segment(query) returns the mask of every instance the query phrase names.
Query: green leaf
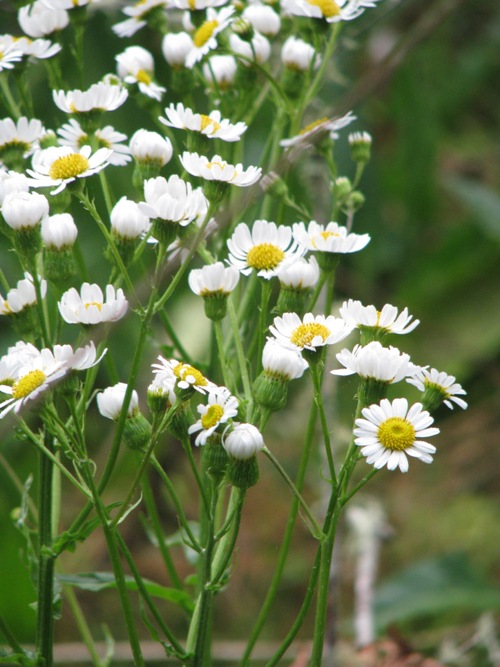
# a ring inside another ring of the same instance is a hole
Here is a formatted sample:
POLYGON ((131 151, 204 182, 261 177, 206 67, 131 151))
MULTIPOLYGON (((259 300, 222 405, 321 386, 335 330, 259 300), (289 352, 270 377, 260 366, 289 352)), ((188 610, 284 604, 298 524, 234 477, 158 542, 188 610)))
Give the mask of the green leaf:
MULTIPOLYGON (((93 572, 89 573, 58 575, 59 581, 64 584, 76 587, 82 590, 86 590, 94 592, 98 592, 103 590, 116 588, 116 582, 113 573, 109 572, 93 572)), ((144 585, 148 592, 151 596, 171 602, 179 606, 186 611, 190 613, 194 610, 194 604, 190 596, 183 591, 177 589, 166 587, 148 580, 143 580, 144 585)), ((137 591, 138 587, 132 576, 126 576, 126 585, 129 590, 137 591)))
POLYGON ((494 587, 474 569, 465 555, 461 553, 453 553, 419 562, 399 573, 378 588, 375 598, 375 615, 377 626, 381 630, 391 623, 412 620, 421 617, 434 617, 450 611, 479 613, 500 607, 500 589, 494 587))
POLYGON ((492 190, 477 182, 460 176, 453 175, 453 176, 448 175, 441 180, 445 188, 473 212, 477 221, 486 235, 496 240, 500 240, 500 196, 492 190))

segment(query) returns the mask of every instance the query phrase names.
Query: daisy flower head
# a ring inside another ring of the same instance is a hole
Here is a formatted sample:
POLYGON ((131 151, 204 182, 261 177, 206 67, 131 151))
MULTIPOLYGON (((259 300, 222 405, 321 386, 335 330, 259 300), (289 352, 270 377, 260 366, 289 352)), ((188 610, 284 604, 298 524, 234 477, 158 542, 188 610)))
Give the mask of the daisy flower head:
POLYGON ((149 97, 159 101, 166 89, 158 85, 153 81, 154 73, 154 59, 150 52, 139 46, 130 46, 121 53, 116 56, 117 70, 118 75, 125 83, 133 85, 137 84, 139 91, 149 97))
POLYGON ((309 124, 300 131, 299 134, 291 138, 280 141, 280 145, 285 148, 292 148, 298 146, 307 147, 317 139, 327 134, 330 138, 334 140, 338 138, 338 131, 353 122, 356 118, 350 111, 343 116, 338 118, 323 118, 315 121, 309 124))
POLYGON ((30 5, 21 7, 18 12, 18 22, 23 32, 31 38, 40 38, 66 28, 69 22, 69 16, 67 11, 63 9, 54 10, 47 6, 43 0, 36 0, 30 5))
POLYGON ((38 193, 21 191, 22 192, 13 192, 9 194, 4 198, 1 210, 2 215, 5 221, 10 228, 17 231, 30 229, 38 227, 42 221, 49 213, 49 203, 45 196, 38 193))
POLYGON ((26 117, 22 117, 16 122, 10 118, 0 119, 0 160, 10 168, 15 168, 22 159, 32 155, 35 151, 39 149, 39 141, 46 133, 43 125, 41 121, 37 119, 29 119, 26 117))
POLYGON ((25 175, 20 173, 7 171, 7 170, 0 166, 0 207, 1 207, 7 195, 13 192, 29 192, 29 180, 25 175))
POLYGON ((256 220, 251 230, 246 223, 238 224, 232 236, 227 242, 229 253, 228 261, 244 275, 249 275, 253 270, 257 271, 257 275, 266 279, 272 278, 288 262, 292 261, 301 254, 297 252, 297 245, 293 239, 291 227, 282 225, 278 226, 273 222, 269 222, 265 220, 256 220))
POLYGON ((358 374, 361 378, 387 384, 391 384, 413 376, 420 368, 412 363, 409 355, 392 346, 385 347, 378 341, 373 341, 365 345, 356 345, 352 351, 346 348, 336 355, 338 361, 342 364, 344 368, 331 371, 332 374, 345 376, 354 374, 358 374))
POLYGON ((131 37, 149 22, 154 23, 156 18, 161 18, 163 14, 163 10, 167 3, 167 0, 139 0, 131 6, 128 6, 123 9, 123 13, 131 18, 123 21, 112 26, 113 32, 120 37, 131 37), (160 17, 157 16, 160 11, 160 17))
MULTIPOLYGON (((116 166, 125 166, 131 159, 129 146, 122 144, 129 139, 126 134, 116 131, 112 126, 108 125, 104 127, 96 129, 93 135, 99 147, 110 148, 112 152, 109 158, 109 164, 116 166)), ((88 133, 84 131, 80 124, 76 119, 72 118, 70 121, 57 130, 60 145, 69 147, 76 151, 80 150, 83 146, 90 143, 90 138, 88 133)))
POLYGON ((111 229, 117 239, 124 240, 136 240, 150 230, 150 226, 149 217, 143 213, 137 203, 123 196, 115 205, 112 210, 110 216, 111 229))
POLYGON ((360 251, 370 242, 370 234, 361 234, 349 233, 346 227, 334 222, 330 222, 325 226, 319 224, 315 221, 311 221, 306 228, 304 222, 294 223, 293 228, 293 235, 297 243, 304 249, 315 253, 320 267, 324 270, 331 270, 335 268, 341 255, 360 251))
POLYGON ((288 382, 294 379, 299 379, 307 368, 307 363, 298 351, 292 350, 283 346, 276 338, 268 338, 262 352, 262 362, 263 372, 269 376, 283 381, 288 382))
POLYGON ((230 49, 236 54, 241 57, 240 61, 244 66, 249 67, 253 61, 260 65, 268 61, 271 53, 271 46, 269 40, 263 35, 255 31, 250 41, 243 39, 236 34, 231 34, 229 40, 230 49))
POLYGON ((83 283, 79 293, 75 288, 71 288, 63 294, 58 304, 59 311, 63 319, 68 323, 77 323, 85 325, 94 325, 99 323, 119 320, 127 313, 128 303, 121 288, 116 289, 111 285, 106 285, 105 296, 98 284, 83 283))
POLYGON ((235 288, 239 280, 239 271, 234 267, 225 267, 222 262, 217 262, 213 264, 207 265, 200 269, 194 269, 189 272, 188 281, 191 290, 196 294, 203 297, 210 297, 214 295, 221 295, 228 296, 235 288))
POLYGON ((128 91, 122 86, 103 82, 99 82, 92 85, 85 91, 77 89, 69 91, 58 90, 53 92, 53 96, 54 102, 59 109, 68 114, 87 114, 91 112, 99 112, 112 111, 122 106, 128 96, 128 91))
POLYGON ((69 370, 78 371, 84 371, 98 364, 102 360, 108 349, 104 349, 99 358, 93 340, 85 346, 74 350, 72 346, 68 344, 62 345, 54 345, 52 352, 55 362, 59 362, 65 365, 69 370))
POLYGON ((164 58, 171 67, 175 69, 181 69, 186 67, 186 59, 189 53, 194 47, 193 41, 189 33, 182 31, 178 33, 167 33, 163 38, 161 47, 164 58))
POLYGON ((218 155, 214 155, 210 160, 206 157, 198 154, 185 151, 180 158, 181 163, 185 170, 192 175, 214 183, 212 187, 207 189, 207 195, 209 199, 217 200, 221 198, 224 190, 224 186, 231 184, 240 187, 248 187, 255 184, 260 178, 262 171, 260 167, 249 166, 246 171, 241 163, 234 165, 228 163, 218 155))
POLYGON ((186 58, 186 67, 191 68, 212 50, 217 48, 217 36, 226 28, 230 25, 235 8, 226 6, 217 11, 211 7, 207 7, 206 19, 195 31, 193 37, 193 48, 186 58))
POLYGON ((231 142, 238 141, 246 130, 247 126, 244 122, 240 122, 233 124, 227 119, 222 119, 220 111, 216 110, 211 112, 207 115, 195 113, 189 108, 185 108, 181 102, 176 105, 172 103, 165 110, 167 118, 159 117, 160 122, 170 127, 187 130, 193 132, 199 133, 210 139, 220 139, 224 141, 231 142))
POLYGON ((42 241, 47 248, 58 250, 69 249, 74 245, 78 234, 78 230, 75 223, 72 215, 68 213, 61 213, 46 217, 42 222, 41 231, 42 241))
MULTIPOLYGON (((33 276, 29 273, 25 271, 24 278, 17 282, 16 287, 9 290, 5 299, 0 294, 0 314, 5 315, 16 315, 37 303, 37 296, 34 284, 33 276)), ((41 298, 45 298, 48 283, 39 276, 41 298)))
MULTIPOLYGON (((96 398, 99 412, 102 416, 115 421, 119 418, 124 402, 125 396, 127 389, 127 383, 120 382, 98 393, 96 398)), ((135 416, 139 412, 138 393, 133 389, 127 411, 127 416, 130 418, 135 416)))
POLYGON ((237 63, 235 57, 231 55, 213 55, 204 63, 202 68, 203 76, 209 87, 223 91, 232 88, 235 82, 237 70, 237 63))
POLYGON ((320 275, 320 269, 316 259, 313 254, 308 260, 302 257, 298 257, 294 260, 284 264, 282 268, 277 271, 277 276, 280 283, 280 290, 276 307, 278 313, 291 312, 303 314, 306 308, 306 302, 309 297, 311 289, 318 283, 320 275))
POLYGON ((16 414, 28 402, 35 399, 50 388, 51 384, 65 375, 68 370, 67 366, 62 362, 55 361, 53 354, 47 349, 30 355, 25 359, 25 363, 19 368, 15 380, 12 385, 0 385, 0 392, 11 396, 0 404, 0 420, 13 410, 16 414))
POLYGON ((20 62, 23 57, 23 52, 13 44, 7 45, 2 44, 2 42, 0 39, 0 73, 4 70, 9 70, 14 68, 16 63, 20 62))
POLYGON ((250 22, 254 29, 266 37, 270 38, 275 36, 279 31, 281 27, 281 20, 279 15, 271 6, 264 4, 257 3, 246 6, 242 13, 242 17, 250 22))
POLYGON ((231 457, 240 461, 245 461, 253 458, 264 447, 264 441, 261 433, 256 427, 248 423, 238 423, 228 433, 223 436, 222 443, 224 448, 231 457))
POLYGON ((208 405, 201 404, 197 406, 197 410, 200 415, 200 419, 188 429, 188 434, 198 433, 195 440, 195 446, 201 446, 205 445, 207 440, 216 430, 221 424, 225 424, 229 420, 236 416, 238 412, 238 401, 230 392, 226 387, 216 387, 208 392, 208 405))
POLYGON ((427 409, 434 410, 443 402, 448 408, 453 409, 455 404, 464 410, 468 407, 466 402, 459 396, 466 395, 466 391, 457 383, 455 377, 439 371, 433 368, 429 369, 421 368, 411 377, 407 378, 407 382, 413 385, 418 389, 423 392, 422 402, 427 409))
POLYGON ((153 372, 156 374, 161 373, 165 379, 169 377, 174 381, 176 395, 180 395, 183 400, 190 398, 195 390, 202 394, 206 394, 216 386, 210 381, 197 369, 189 364, 186 364, 174 359, 167 360, 159 355, 159 363, 152 364, 153 372))
POLYGON ((409 407, 406 398, 397 398, 391 402, 387 399, 383 399, 379 404, 374 404, 362 410, 362 418, 356 419, 356 426, 354 430, 355 444, 361 448, 361 454, 365 457, 368 464, 373 464, 377 470, 385 466, 391 471, 398 467, 403 472, 408 472, 408 456, 417 458, 426 463, 431 463, 436 450, 434 446, 421 439, 430 437, 439 433, 439 428, 431 427, 433 419, 420 403, 416 403, 409 407))
POLYGON ((281 61, 286 68, 295 72, 308 72, 311 68, 316 69, 319 65, 321 61, 321 57, 317 52, 313 46, 301 39, 290 35, 284 43, 281 50, 281 61))
POLYGON ((401 335, 409 333, 415 329, 419 324, 419 320, 413 320, 413 316, 409 315, 407 307, 399 313, 397 308, 390 304, 385 304, 381 310, 377 310, 375 306, 371 305, 365 306, 358 300, 349 299, 348 301, 344 302, 339 311, 341 317, 372 340, 383 338, 387 333, 391 333, 401 335))
POLYGON ((363 131, 361 132, 355 132, 348 135, 348 139, 351 155, 354 162, 363 164, 369 161, 371 153, 372 137, 367 131, 363 131))
POLYGON ((132 135, 129 146, 130 153, 136 162, 141 165, 160 168, 164 166, 171 160, 173 153, 173 148, 169 139, 162 136, 156 132, 143 129, 139 129, 132 135))
POLYGON ((315 315, 307 312, 302 319, 297 313, 285 313, 280 317, 276 317, 270 327, 270 331, 279 343, 289 349, 300 352, 308 351, 315 352, 325 346, 334 344, 346 338, 352 332, 352 327, 343 320, 333 316, 315 315))
POLYGON ((87 145, 82 147, 78 152, 66 146, 52 147, 38 151, 32 157, 32 169, 26 170, 30 176, 29 183, 31 187, 55 187, 49 194, 56 195, 65 189, 67 185, 78 179, 91 176, 108 166, 113 150, 106 148, 100 148, 92 154, 91 146, 87 145))
POLYGON ((378 0, 283 0, 282 7, 285 12, 297 16, 301 16, 326 20, 329 23, 352 20, 360 16, 366 8, 375 6, 378 0))

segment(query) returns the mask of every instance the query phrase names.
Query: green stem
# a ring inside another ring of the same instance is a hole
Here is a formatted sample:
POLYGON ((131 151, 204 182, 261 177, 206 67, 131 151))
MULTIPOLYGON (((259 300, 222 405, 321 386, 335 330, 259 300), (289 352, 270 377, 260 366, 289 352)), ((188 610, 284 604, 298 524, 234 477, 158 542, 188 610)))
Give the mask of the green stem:
POLYGON ((226 514, 227 520, 231 522, 231 529, 226 531, 220 542, 214 557, 212 567, 211 585, 215 587, 223 576, 226 571, 232 556, 238 535, 246 492, 245 490, 233 487, 231 493, 226 514))
POLYGON ((312 534, 316 539, 320 539, 323 531, 317 523, 308 506, 299 491, 277 459, 267 447, 264 447, 262 451, 273 464, 283 479, 305 513, 306 517, 306 522, 312 534))
POLYGON ((247 364, 247 360, 245 356, 239 331, 238 323, 233 301, 230 296, 228 299, 228 310, 233 331, 234 340, 236 349, 236 353, 243 385, 244 394, 247 405, 248 414, 251 414, 253 407, 253 399, 247 364))
POLYGON ((337 479, 333 457, 329 429, 324 408, 324 404, 321 389, 323 371, 323 364, 310 366, 311 375, 314 389, 314 400, 318 407, 323 436, 325 451, 329 468, 330 480, 333 485, 337 485, 337 479))
MULTIPOLYGON (((55 556, 52 551, 52 495, 53 461, 40 451, 39 458, 40 479, 39 484, 39 532, 38 555, 38 584, 37 607, 36 646, 39 664, 45 667, 52 667, 53 663, 54 606, 54 576, 55 556)), ((46 449, 52 452, 52 445, 51 438, 46 438, 46 449)))
POLYGON ((1 615, 0 616, 0 632, 2 633, 14 652, 27 657, 27 653, 22 647, 17 640, 1 615))
POLYGON ((158 513, 151 486, 149 479, 145 477, 142 483, 143 495, 145 504, 154 534, 158 543, 158 547, 162 556, 164 564, 174 587, 182 590, 184 588, 176 569, 162 530, 158 513))
MULTIPOLYGON (((252 651, 269 614, 273 603, 277 595, 279 587, 288 555, 299 508, 299 501, 294 495, 284 535, 282 539, 278 559, 267 594, 254 626, 250 634, 246 648, 240 663, 240 667, 245 667, 248 663, 252 651)), ((304 446, 301 456, 297 473, 295 485, 299 492, 302 490, 311 450, 317 416, 317 405, 313 402, 311 408, 304 446)))
POLYGON ((18 105, 13 96, 8 83, 5 72, 1 72, 0 75, 0 86, 2 90, 4 97, 8 107, 9 107, 10 115, 17 119, 21 118, 21 111, 18 105))
POLYGON ((64 586, 64 593, 71 610, 80 634, 95 667, 106 667, 100 658, 93 638, 89 627, 73 589, 71 586, 64 586))
POLYGON ((320 278, 311 297, 311 300, 308 307, 308 312, 312 312, 313 309, 318 299, 325 282, 328 274, 322 270, 320 273, 320 278))
POLYGON ((220 365, 222 373, 223 380, 226 387, 232 391, 234 389, 233 384, 229 375, 229 370, 226 356, 224 352, 224 341, 222 329, 222 325, 220 321, 214 321, 213 323, 219 356, 220 365))

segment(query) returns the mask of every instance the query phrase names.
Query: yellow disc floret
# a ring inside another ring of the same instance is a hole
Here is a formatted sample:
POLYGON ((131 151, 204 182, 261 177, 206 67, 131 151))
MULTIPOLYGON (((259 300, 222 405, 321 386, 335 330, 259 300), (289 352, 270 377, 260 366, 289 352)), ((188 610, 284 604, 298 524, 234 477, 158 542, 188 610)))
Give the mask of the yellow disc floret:
POLYGON ((54 180, 63 180, 76 177, 88 170, 90 165, 88 159, 79 153, 74 153, 61 157, 55 160, 51 166, 49 172, 49 176, 54 180))
POLYGON ((142 69, 136 73, 136 79, 139 83, 143 83, 147 86, 151 84, 151 77, 147 71, 142 69))
POLYGON ((205 21, 197 30, 194 35, 193 40, 195 47, 200 48, 211 38, 214 31, 218 26, 219 24, 217 20, 212 20, 208 21, 205 21))
POLYGON ((178 364, 173 370, 176 377, 182 380, 186 380, 186 376, 190 376, 194 378, 194 383, 190 381, 190 384, 194 384, 197 386, 205 386, 208 384, 207 380, 199 370, 188 364, 178 364))
POLYGON ((220 124, 212 119, 208 116, 200 113, 201 122, 200 131, 204 131, 208 127, 212 126, 212 130, 211 130, 210 134, 213 134, 220 130, 221 126, 220 124))
POLYGON ((223 407, 218 404, 214 404, 209 407, 207 411, 201 418, 201 424, 203 429, 207 430, 216 426, 220 421, 224 413, 223 407))
POLYGON ((260 243, 251 248, 247 255, 247 264, 251 267, 257 270, 271 270, 277 267, 285 257, 285 253, 278 247, 269 243, 260 243))
POLYGON ((28 396, 45 382, 47 376, 40 370, 32 370, 13 384, 12 389, 12 397, 17 400, 28 396))
POLYGON ((322 13, 325 18, 331 18, 340 14, 340 9, 337 3, 333 0, 307 0, 310 5, 318 7, 322 13))
POLYGON ((300 130, 299 134, 302 135, 308 134, 320 126, 326 123, 329 119, 326 117, 324 117, 309 124, 305 127, 300 130))
POLYGON ((295 329, 292 333, 290 339, 293 344, 301 348, 311 345, 312 341, 319 336, 323 342, 330 336, 331 332, 325 325, 314 322, 312 323, 302 324, 295 329))
POLYGON ((93 306, 97 307, 100 312, 102 310, 102 306, 103 304, 99 302, 88 302, 84 304, 84 305, 86 309, 91 308, 89 307, 93 306))
POLYGON ((386 449, 399 451, 403 451, 414 445, 416 434, 414 426, 406 419, 399 417, 391 417, 379 425, 377 435, 380 442, 386 449))

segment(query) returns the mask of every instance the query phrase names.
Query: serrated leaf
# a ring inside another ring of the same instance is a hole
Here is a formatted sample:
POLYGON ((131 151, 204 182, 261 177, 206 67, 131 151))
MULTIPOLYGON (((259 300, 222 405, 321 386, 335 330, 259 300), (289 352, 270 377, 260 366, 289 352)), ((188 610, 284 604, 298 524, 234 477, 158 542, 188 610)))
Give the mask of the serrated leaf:
MULTIPOLYGON (((113 573, 109 572, 90 572, 92 573, 66 574, 57 575, 60 583, 76 587, 82 590, 97 592, 108 589, 112 589, 116 588, 116 582, 113 573)), ((148 580, 143 580, 144 585, 148 592, 151 596, 171 602, 179 606, 186 611, 190 613, 194 610, 194 604, 191 598, 186 592, 176 589, 164 586, 148 580)), ((132 576, 125 577, 127 589, 137 591, 138 587, 132 576)))

